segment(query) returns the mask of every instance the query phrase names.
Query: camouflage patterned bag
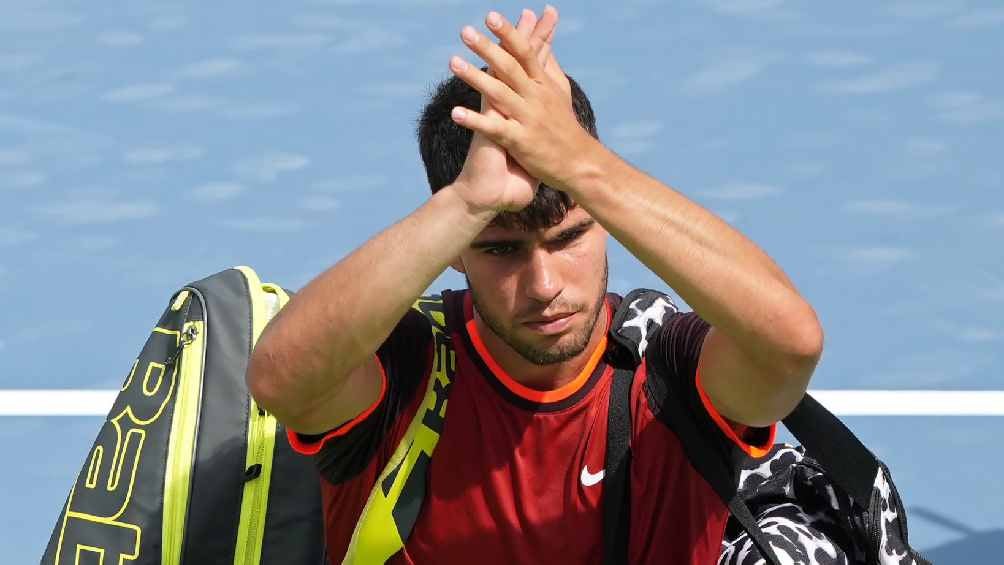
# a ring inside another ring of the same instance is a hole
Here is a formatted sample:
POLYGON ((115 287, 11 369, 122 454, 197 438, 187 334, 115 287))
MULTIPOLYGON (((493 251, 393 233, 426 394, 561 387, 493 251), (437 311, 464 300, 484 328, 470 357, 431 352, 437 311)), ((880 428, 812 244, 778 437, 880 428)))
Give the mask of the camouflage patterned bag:
MULTIPOLYGON (((706 431, 698 428, 687 414, 686 391, 673 391, 667 397, 665 411, 674 421, 674 430, 683 445, 688 461, 704 478, 730 511, 718 565, 851 565, 931 565, 909 546, 905 510, 889 471, 838 418, 808 394, 783 422, 803 446, 776 445, 767 455, 755 459, 745 454, 737 461, 734 454, 714 449, 706 431)), ((604 553, 605 565, 627 563, 627 525, 623 521, 629 501, 625 490, 613 489, 604 502, 604 536, 609 550, 604 553)), ((644 327, 626 323, 625 327, 638 327, 643 335, 614 334, 627 346, 643 344, 660 324, 645 315, 644 327)), ((625 297, 625 303, 651 305, 660 299, 671 305, 661 313, 676 311, 669 297, 655 291, 635 291, 641 294, 625 297)), ((629 424, 611 425, 612 432, 607 445, 627 444, 629 424)), ((607 469, 617 469, 630 460, 630 450, 608 453, 607 469)), ((629 413, 626 393, 618 400, 611 395, 611 412, 619 401, 621 415, 629 413)), ((608 489, 617 483, 608 471, 608 489)))
MULTIPOLYGON (((879 462, 867 508, 861 507, 837 484, 819 462, 806 455, 804 447, 777 444, 766 457, 756 460, 750 459, 740 475, 739 491, 772 549, 788 558, 785 562, 819 565, 840 565, 862 563, 888 565, 929 565, 909 544, 905 510, 887 467, 879 462)), ((729 520, 718 565, 753 565, 763 562, 763 556, 737 521, 729 520)))
POLYGON ((889 470, 831 413, 808 395, 784 422, 804 446, 776 445, 765 457, 743 461, 737 483, 737 497, 746 505, 760 532, 752 532, 734 516, 729 520, 718 565, 755 565, 764 561, 813 565, 867 564, 872 565, 931 565, 909 544, 906 512, 889 470), (775 555, 764 556, 761 548, 768 545, 775 555))

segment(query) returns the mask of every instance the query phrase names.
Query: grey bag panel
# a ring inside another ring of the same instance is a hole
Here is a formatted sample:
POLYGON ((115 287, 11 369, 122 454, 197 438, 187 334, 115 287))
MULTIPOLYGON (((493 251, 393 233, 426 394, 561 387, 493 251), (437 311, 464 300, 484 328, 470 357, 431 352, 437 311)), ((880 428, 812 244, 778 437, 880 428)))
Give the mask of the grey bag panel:
POLYGON ((187 563, 206 563, 233 562, 243 490, 247 439, 249 401, 244 378, 251 346, 251 310, 246 279, 238 270, 229 269, 189 285, 206 303, 206 352, 203 389, 182 562, 187 563))
POLYGON ((261 558, 261 565, 320 565, 326 562, 319 473, 311 459, 295 452, 289 444, 284 427, 280 425, 276 440, 268 506, 261 558))
MULTIPOLYGON (((880 463, 868 509, 863 509, 835 484, 819 464, 806 455, 803 448, 779 444, 766 456, 760 459, 749 459, 740 474, 740 492, 776 553, 790 558, 792 562, 813 565, 845 565, 862 563, 880 565, 930 565, 908 543, 905 511, 886 467, 880 463)), ((726 532, 718 565, 753 565, 763 562, 763 558, 746 533, 730 519, 726 532)))
POLYGON ((156 326, 164 331, 153 331, 145 343, 87 457, 60 514, 41 562, 46 565, 98 561, 103 550, 105 563, 118 563, 122 558, 138 565, 160 563, 161 513, 166 459, 178 382, 180 335, 165 332, 180 332, 186 321, 201 319, 201 306, 190 296, 179 310, 166 309, 156 326))
MULTIPOLYGON (((212 376, 205 381, 182 564, 233 562, 238 533, 244 486, 248 481, 264 479, 246 467, 248 443, 248 412, 251 405, 245 377, 253 340, 252 309, 247 278, 237 269, 229 269, 188 285, 206 300, 208 338, 205 374, 212 376)), ((319 476, 311 460, 294 452, 287 442, 284 426, 279 425, 276 431, 268 503, 265 515, 260 565, 318 565, 324 560, 323 522, 319 476)), ((272 313, 278 308, 270 301, 268 309, 272 313)))
MULTIPOLYGON (((161 563, 165 480, 168 449, 180 375, 177 339, 162 332, 153 332, 147 340, 70 492, 41 561, 42 565, 95 563, 102 562, 152 565, 161 563), (162 379, 145 378, 149 368, 154 378, 157 366, 170 367, 162 379), (121 474, 113 473, 122 459, 121 474)), ((180 330, 186 321, 204 320, 205 351, 198 418, 181 557, 182 564, 233 563, 245 483, 249 400, 245 379, 252 338, 252 313, 247 279, 238 269, 228 269, 184 287, 190 294, 180 310, 170 309, 179 293, 174 294, 157 326, 170 330, 180 330)), ((310 460, 292 452, 281 425, 277 432, 260 564, 320 565, 324 549, 319 478, 310 460)))

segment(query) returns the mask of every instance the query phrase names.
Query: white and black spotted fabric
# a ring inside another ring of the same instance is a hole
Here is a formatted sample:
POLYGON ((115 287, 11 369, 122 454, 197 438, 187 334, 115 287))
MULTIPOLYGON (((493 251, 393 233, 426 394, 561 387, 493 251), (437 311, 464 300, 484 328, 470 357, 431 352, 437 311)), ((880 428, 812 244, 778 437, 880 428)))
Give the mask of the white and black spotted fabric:
MULTIPOLYGON (((739 484, 742 495, 781 563, 809 565, 841 565, 864 564, 889 565, 931 565, 908 546, 906 535, 906 517, 886 467, 880 465, 869 509, 859 509, 851 500, 827 475, 820 465, 805 454, 802 448, 779 444, 765 457, 747 461, 740 473, 739 484)), ((748 536, 734 520, 729 520, 718 565, 758 565, 766 562, 748 536)))
POLYGON ((646 289, 640 289, 631 292, 624 298, 613 323, 615 334, 619 342, 631 348, 637 355, 636 359, 640 361, 644 357, 650 338, 663 323, 666 317, 671 314, 676 313, 678 309, 669 297, 660 292, 646 289))
MULTIPOLYGON (((869 452, 867 459, 878 468, 866 509, 870 471, 860 472, 854 483, 858 503, 835 483, 830 474, 814 459, 806 455, 803 448, 778 444, 762 459, 745 458, 740 466, 736 482, 725 481, 729 486, 738 485, 739 496, 746 504, 780 564, 817 565, 931 565, 908 545, 905 512, 887 468, 869 452)), ((657 291, 642 289, 628 293, 617 309, 613 322, 613 337, 638 361, 645 357, 650 337, 679 310, 669 297, 657 291)), ((731 517, 727 525, 718 565, 764 565, 766 561, 736 517, 731 517)))

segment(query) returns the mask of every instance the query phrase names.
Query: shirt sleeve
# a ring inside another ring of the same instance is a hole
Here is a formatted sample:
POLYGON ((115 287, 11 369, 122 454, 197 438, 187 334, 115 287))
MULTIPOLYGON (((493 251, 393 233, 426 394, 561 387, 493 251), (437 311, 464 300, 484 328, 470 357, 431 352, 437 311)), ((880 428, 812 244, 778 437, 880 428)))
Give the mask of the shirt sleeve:
POLYGON ((704 340, 711 326, 694 312, 684 313, 674 312, 666 317, 646 353, 646 361, 652 369, 647 380, 649 387, 649 396, 657 413, 669 408, 668 395, 674 395, 678 401, 672 405, 682 406, 697 425, 727 449, 738 449, 751 456, 758 457, 767 453, 774 442, 777 424, 761 428, 749 427, 729 420, 721 415, 712 403, 701 385, 698 364, 704 340))
POLYGON ((420 383, 428 374, 431 363, 432 339, 430 323, 421 313, 411 308, 376 352, 376 359, 381 369, 381 393, 375 402, 356 417, 322 434, 310 435, 287 430, 287 436, 293 449, 302 454, 313 456, 320 472, 328 481, 337 484, 354 478, 371 463, 381 444, 386 440, 413 399, 420 383))

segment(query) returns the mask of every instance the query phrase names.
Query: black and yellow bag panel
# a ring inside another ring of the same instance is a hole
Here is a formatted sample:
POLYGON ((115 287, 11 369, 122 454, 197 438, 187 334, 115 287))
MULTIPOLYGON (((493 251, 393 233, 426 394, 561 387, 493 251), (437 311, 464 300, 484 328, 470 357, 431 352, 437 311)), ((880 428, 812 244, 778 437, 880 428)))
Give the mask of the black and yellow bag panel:
POLYGON ((412 307, 429 320, 433 341, 433 354, 430 373, 421 405, 376 481, 359 518, 342 561, 342 565, 374 565, 383 564, 403 548, 417 521, 425 495, 429 465, 443 429, 450 391, 455 378, 456 359, 447 325, 444 304, 441 296, 418 298, 412 307))
POLYGON ((234 267, 183 287, 172 298, 132 367, 67 498, 42 559, 42 565, 250 564, 320 565, 324 560, 322 518, 318 475, 311 461, 295 454, 286 441, 285 432, 272 416, 258 408, 247 392, 244 375, 251 350, 268 321, 289 299, 280 286, 262 282, 250 267, 234 267))

